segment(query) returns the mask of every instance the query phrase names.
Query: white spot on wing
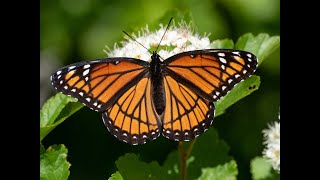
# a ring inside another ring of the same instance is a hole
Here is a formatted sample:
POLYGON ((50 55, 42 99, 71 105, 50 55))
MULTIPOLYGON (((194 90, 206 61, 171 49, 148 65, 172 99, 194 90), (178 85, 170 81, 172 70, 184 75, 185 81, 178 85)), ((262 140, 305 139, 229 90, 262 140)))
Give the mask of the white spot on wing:
POLYGON ((84 95, 83 92, 79 92, 79 95, 82 96, 84 95))
POLYGON ((58 75, 60 75, 62 71, 60 70, 55 73, 58 75))
POLYGON ((235 77, 236 78, 240 77, 240 75, 238 74, 236 74, 235 77))
POLYGON ((233 80, 234 79, 228 79, 228 83, 230 84, 233 80))
POLYGON ((75 89, 70 90, 73 92, 74 92, 77 90, 75 89))
POLYGON ((86 101, 89 102, 90 102, 91 99, 90 98, 86 98, 86 101))
POLYGON ((64 86, 64 89, 68 89, 68 86, 64 86))
POLYGON ((247 56, 247 57, 251 58, 252 56, 252 55, 248 53, 247 56))
POLYGON ((84 65, 83 69, 86 69, 90 67, 90 64, 86 64, 88 65, 84 65))
POLYGON ((89 77, 85 77, 85 81, 88 81, 89 77))
POLYGON ((77 66, 70 66, 68 69, 69 71, 75 68, 77 66))
POLYGON ((222 63, 226 64, 227 63, 226 59, 220 57, 219 59, 222 63))
POLYGON ((83 72, 83 76, 85 76, 89 73, 89 69, 88 69, 83 72))
POLYGON ((222 86, 222 90, 224 91, 227 87, 226 86, 222 86))
POLYGON ((240 52, 234 51, 236 52, 231 52, 236 55, 240 55, 240 52))
POLYGON ((225 66, 223 65, 221 65, 221 69, 224 70, 225 70, 225 66))
POLYGON ((243 70, 243 74, 246 74, 248 72, 245 70, 243 70))
POLYGON ((143 138, 147 138, 147 136, 145 134, 141 137, 143 138))
POLYGON ((226 55, 223 53, 218 53, 218 56, 224 57, 226 55))

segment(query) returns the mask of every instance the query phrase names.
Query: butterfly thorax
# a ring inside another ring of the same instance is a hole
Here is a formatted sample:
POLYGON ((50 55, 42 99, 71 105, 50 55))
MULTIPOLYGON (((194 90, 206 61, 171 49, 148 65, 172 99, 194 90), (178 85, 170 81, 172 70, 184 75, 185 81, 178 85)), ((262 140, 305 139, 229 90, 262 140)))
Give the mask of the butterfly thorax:
POLYGON ((164 100, 165 98, 163 89, 163 81, 161 65, 162 61, 160 60, 160 56, 156 53, 158 52, 153 52, 152 56, 151 57, 150 67, 151 81, 152 85, 153 101, 155 104, 156 110, 159 115, 160 115, 163 113, 164 109, 164 100))

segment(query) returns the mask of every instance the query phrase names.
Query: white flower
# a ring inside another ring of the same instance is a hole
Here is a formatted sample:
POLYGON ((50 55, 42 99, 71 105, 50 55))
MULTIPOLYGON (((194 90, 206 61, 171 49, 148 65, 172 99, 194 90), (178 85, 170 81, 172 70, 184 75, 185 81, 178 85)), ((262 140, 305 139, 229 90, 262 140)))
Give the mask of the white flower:
MULTIPOLYGON (((268 129, 263 130, 264 138, 264 144, 266 145, 266 149, 263 152, 264 156, 270 161, 274 169, 280 172, 280 122, 274 122, 273 124, 269 124, 268 127, 268 129)), ((279 121, 280 119, 280 111, 279 113, 279 121)))
POLYGON ((107 46, 107 50, 104 50, 108 57, 128 57, 140 59, 146 61, 151 61, 151 56, 150 52, 155 51, 158 45, 159 45, 158 53, 162 59, 166 59, 174 55, 182 52, 200 49, 208 49, 213 48, 208 37, 206 36, 201 36, 198 34, 192 32, 190 27, 185 23, 181 23, 178 27, 174 25, 170 26, 165 34, 166 27, 163 27, 160 23, 160 29, 153 32, 150 32, 147 26, 138 33, 138 35, 132 34, 133 38, 137 41, 135 42, 126 36, 126 39, 120 43, 121 47, 117 45, 114 46, 113 50, 110 50, 107 46), (163 38, 160 45, 159 44, 163 35, 163 38), (144 45, 149 51, 145 50, 144 45), (136 42, 142 43, 142 47, 141 45, 136 42))

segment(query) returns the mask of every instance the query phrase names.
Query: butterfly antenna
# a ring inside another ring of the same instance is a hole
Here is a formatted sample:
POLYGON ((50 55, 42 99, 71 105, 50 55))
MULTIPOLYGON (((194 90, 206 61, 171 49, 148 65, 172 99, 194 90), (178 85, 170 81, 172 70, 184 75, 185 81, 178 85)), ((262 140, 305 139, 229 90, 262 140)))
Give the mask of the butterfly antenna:
POLYGON ((156 49, 156 53, 160 45, 162 40, 168 29, 173 18, 174 17, 171 17, 169 22, 163 35, 156 49))
POLYGON ((149 52, 151 51, 139 42, 137 41, 130 35, 124 31, 122 32, 124 33, 130 38, 134 41, 139 44, 143 47, 150 53, 152 54, 152 52, 149 52))

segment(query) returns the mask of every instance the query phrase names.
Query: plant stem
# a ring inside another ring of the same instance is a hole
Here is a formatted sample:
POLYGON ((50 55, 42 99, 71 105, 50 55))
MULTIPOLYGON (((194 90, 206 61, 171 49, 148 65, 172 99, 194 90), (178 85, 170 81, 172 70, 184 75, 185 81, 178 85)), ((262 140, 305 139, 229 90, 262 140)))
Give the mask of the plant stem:
POLYGON ((180 171, 181 176, 181 180, 186 180, 187 178, 187 166, 186 168, 187 163, 186 162, 188 158, 192 151, 194 143, 196 142, 196 140, 192 140, 187 150, 184 149, 184 144, 183 142, 179 142, 178 146, 178 150, 180 155, 180 167, 181 171, 180 171))
POLYGON ((181 176, 181 180, 186 180, 186 159, 187 159, 186 155, 187 155, 184 149, 184 146, 183 142, 179 142, 178 149, 179 149, 180 157, 180 167, 181 171, 180 172, 181 176))

